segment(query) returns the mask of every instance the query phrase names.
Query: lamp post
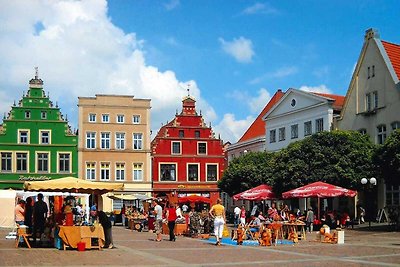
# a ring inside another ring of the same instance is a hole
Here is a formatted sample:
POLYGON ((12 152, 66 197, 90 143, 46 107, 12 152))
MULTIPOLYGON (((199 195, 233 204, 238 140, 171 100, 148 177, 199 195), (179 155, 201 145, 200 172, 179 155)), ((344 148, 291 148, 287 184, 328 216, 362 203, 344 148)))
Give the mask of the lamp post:
POLYGON ((364 188, 364 192, 368 192, 369 197, 367 199, 366 195, 364 195, 366 207, 366 212, 369 224, 369 228, 371 227, 371 223, 372 207, 372 200, 370 199, 371 195, 370 192, 372 191, 373 187, 377 185, 377 179, 374 177, 369 178, 371 179, 363 178, 361 180, 361 184, 362 184, 364 188), (368 202, 368 206, 367 204, 368 202))

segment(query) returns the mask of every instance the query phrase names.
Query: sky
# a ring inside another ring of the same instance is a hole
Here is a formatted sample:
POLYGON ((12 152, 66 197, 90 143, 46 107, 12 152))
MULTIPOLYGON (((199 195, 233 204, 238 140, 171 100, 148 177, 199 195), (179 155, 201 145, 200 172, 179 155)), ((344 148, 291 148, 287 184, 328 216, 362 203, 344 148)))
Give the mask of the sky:
POLYGON ((207 125, 211 124, 215 134, 227 142, 235 143, 244 133, 278 89, 285 91, 292 88, 308 91, 345 95, 363 44, 365 31, 370 28, 378 29, 382 40, 400 44, 400 0, 379 1, 375 0, 299 1, 286 0, 274 1, 226 0, 109 0, 58 1, 52 0, 11 1, 0 0, 0 114, 10 112, 13 101, 17 102, 28 89, 28 81, 35 76, 35 67, 39 68, 39 76, 44 82, 44 90, 49 93, 53 103, 57 102, 63 114, 67 115, 72 128, 76 130, 78 123, 78 97, 93 97, 97 94, 113 94, 132 95, 136 98, 151 99, 151 128, 154 136, 161 126, 174 118, 176 112, 181 110, 183 97, 189 92, 196 100, 196 108, 203 116, 207 125))

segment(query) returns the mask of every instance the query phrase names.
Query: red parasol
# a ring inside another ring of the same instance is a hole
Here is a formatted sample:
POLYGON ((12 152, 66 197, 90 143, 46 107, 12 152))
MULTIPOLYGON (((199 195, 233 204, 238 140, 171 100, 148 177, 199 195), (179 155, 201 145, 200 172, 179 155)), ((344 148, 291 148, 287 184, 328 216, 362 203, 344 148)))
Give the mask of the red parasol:
POLYGON ((212 199, 201 196, 195 195, 189 195, 191 196, 182 197, 178 198, 178 203, 183 203, 187 202, 194 203, 200 202, 207 203, 211 203, 211 200, 212 199))
POLYGON ((268 199, 274 199, 275 195, 272 191, 272 187, 264 184, 253 188, 249 189, 241 193, 234 195, 233 198, 235 200, 251 200, 256 201, 268 199))
POLYGON ((347 189, 337 186, 322 182, 316 182, 282 193, 282 198, 299 198, 316 197, 320 198, 335 197, 345 196, 350 197, 354 197, 358 193, 355 191, 347 189))

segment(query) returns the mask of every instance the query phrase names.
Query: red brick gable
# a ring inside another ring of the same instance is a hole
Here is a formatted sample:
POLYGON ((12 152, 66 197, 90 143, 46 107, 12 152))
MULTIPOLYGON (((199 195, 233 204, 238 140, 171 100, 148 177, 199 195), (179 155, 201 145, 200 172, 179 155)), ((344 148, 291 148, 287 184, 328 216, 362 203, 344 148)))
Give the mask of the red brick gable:
POLYGON ((265 123, 262 119, 265 114, 279 101, 284 94, 285 93, 280 90, 278 90, 264 108, 255 120, 240 139, 239 139, 238 143, 253 139, 257 137, 264 136, 265 136, 265 123))
POLYGON ((399 80, 400 78, 400 45, 384 41, 381 41, 383 45, 390 60, 394 70, 399 80))
POLYGON ((320 93, 314 93, 314 94, 328 98, 330 98, 334 100, 333 107, 333 109, 337 110, 341 110, 343 107, 345 99, 345 96, 336 95, 332 94, 320 93))

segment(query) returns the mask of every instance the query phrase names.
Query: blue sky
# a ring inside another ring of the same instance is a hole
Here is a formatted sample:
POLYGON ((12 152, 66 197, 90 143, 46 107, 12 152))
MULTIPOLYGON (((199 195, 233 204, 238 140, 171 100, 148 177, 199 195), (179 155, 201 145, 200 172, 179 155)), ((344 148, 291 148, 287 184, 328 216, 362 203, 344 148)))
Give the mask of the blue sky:
POLYGON ((161 125, 174 117, 175 111, 181 109, 181 100, 189 86, 207 123, 211 122, 216 134, 221 134, 224 141, 237 141, 278 88, 285 90, 291 87, 306 90, 345 95, 352 72, 362 47, 365 30, 372 27, 378 29, 383 40, 400 44, 399 25, 400 1, 218 1, 183 1, 176 0, 140 1, 98 0, 76 1, 3 1, 0 13, 0 76, 0 112, 8 112, 13 101, 20 98, 37 66, 52 100, 58 102, 73 128, 77 128, 77 97, 106 93, 126 94, 152 99, 152 131, 157 131, 161 125))

